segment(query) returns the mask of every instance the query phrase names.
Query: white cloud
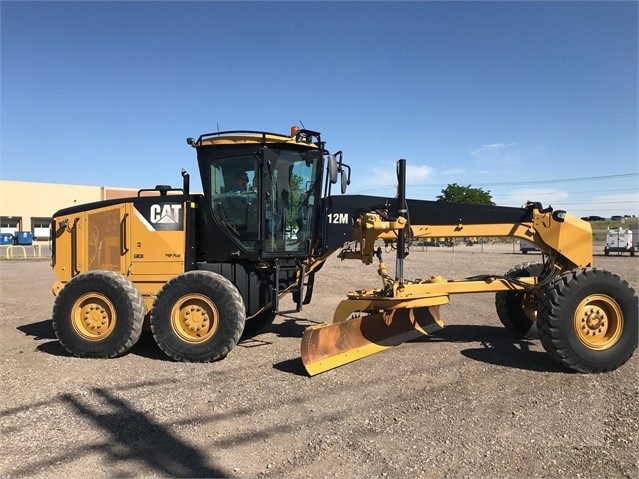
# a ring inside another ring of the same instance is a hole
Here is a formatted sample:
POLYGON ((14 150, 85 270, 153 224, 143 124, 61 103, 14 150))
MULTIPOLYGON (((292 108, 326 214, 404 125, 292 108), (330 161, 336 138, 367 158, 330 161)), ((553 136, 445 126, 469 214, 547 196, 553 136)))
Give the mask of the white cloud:
POLYGON ((519 144, 516 142, 512 142, 510 143, 500 143, 486 144, 477 149, 470 152, 470 155, 476 156, 477 155, 488 152, 497 152, 505 150, 519 144))
POLYGON ((425 181, 433 175, 434 169, 426 165, 414 166, 407 164, 406 173, 407 183, 419 183, 425 181))

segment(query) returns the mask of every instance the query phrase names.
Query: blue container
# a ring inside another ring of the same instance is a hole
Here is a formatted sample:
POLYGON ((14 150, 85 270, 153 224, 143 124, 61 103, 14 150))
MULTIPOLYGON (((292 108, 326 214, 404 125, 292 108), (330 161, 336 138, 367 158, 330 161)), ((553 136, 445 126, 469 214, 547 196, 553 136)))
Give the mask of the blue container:
POLYGON ((0 236, 0 245, 12 245, 13 243, 13 235, 10 233, 1 233, 0 236))
POLYGON ((18 231, 17 233, 16 231, 16 235, 14 238, 14 244, 17 245, 32 245, 33 238, 32 236, 32 232, 26 231, 18 231))

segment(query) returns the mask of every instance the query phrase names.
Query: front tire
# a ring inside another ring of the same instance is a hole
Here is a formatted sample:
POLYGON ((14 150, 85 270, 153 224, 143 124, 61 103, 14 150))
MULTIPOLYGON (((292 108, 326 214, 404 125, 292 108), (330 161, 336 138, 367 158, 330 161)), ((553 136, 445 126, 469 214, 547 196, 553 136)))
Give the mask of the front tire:
POLYGON ((150 316, 151 330, 158 345, 168 356, 177 361, 198 362, 209 362, 224 358, 237 343, 242 333, 245 323, 245 308, 243 300, 237 288, 226 278, 216 273, 208 271, 191 271, 175 277, 166 283, 157 294, 150 316))
POLYGON ((57 337, 64 348, 75 356, 89 358, 110 358, 122 355, 129 351, 141 336, 145 312, 145 307, 141 294, 127 278, 115 272, 95 270, 80 274, 71 279, 61 290, 54 304, 52 318, 53 328, 57 337))
MULTIPOLYGON (((536 325, 537 307, 539 300, 540 291, 536 289, 525 291, 505 291, 497 292, 495 296, 495 304, 497 315, 504 326, 518 339, 537 339, 539 336, 536 325)), ((505 276, 514 278, 527 277, 538 277, 541 273, 544 267, 544 263, 528 263, 516 267, 508 271, 505 276)))
POLYGON ((633 289, 617 275, 601 269, 586 268, 566 272, 548 286, 540 302, 537 319, 542 344, 548 353, 561 364, 576 371, 586 373, 596 373, 614 370, 626 362, 633 354, 638 344, 638 299, 633 289))

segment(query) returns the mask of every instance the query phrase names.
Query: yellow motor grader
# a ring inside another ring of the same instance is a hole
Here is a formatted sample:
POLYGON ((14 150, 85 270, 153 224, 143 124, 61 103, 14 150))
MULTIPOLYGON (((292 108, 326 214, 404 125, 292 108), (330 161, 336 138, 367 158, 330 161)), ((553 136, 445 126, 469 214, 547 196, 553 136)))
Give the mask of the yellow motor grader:
POLYGON ((342 152, 329 153, 319 132, 293 127, 290 135, 246 130, 209 133, 186 142, 196 150, 203 194, 191 194, 189 174, 183 171, 181 188, 162 185, 138 191, 136 196, 69 207, 56 212, 52 222, 54 286, 53 328, 62 345, 76 357, 113 358, 129 352, 147 324, 158 346, 176 361, 208 362, 224 358, 242 337, 254 336, 271 323, 280 309, 280 297, 291 293, 297 311, 311 301, 315 276, 332 254, 370 264, 377 260, 381 287, 350 292, 337 307, 331 323, 307 328, 302 337, 301 359, 310 376, 370 355, 442 327, 439 309, 456 293, 495 292, 496 313, 503 324, 518 337, 539 337, 550 356, 568 368, 582 372, 611 371, 626 362, 636 350, 638 339, 638 299, 632 288, 617 275, 593 267, 590 224, 564 212, 530 202, 521 208, 446 203, 405 198, 406 160, 397 161, 398 196, 391 198, 345 194, 352 169, 342 161, 342 152), (544 253, 545 262, 518 267, 503 274, 489 274, 461 279, 438 277, 410 281, 403 277, 403 262, 413 241, 443 238, 515 237, 531 242, 544 253), (392 244, 396 251, 395 276, 391 277, 382 258, 381 244, 392 244))

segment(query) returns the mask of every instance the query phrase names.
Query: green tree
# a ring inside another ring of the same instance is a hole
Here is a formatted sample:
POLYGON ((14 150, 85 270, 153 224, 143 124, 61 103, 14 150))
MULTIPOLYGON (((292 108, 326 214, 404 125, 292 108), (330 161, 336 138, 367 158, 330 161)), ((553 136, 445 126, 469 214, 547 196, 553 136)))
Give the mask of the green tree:
POLYGON ((494 205, 490 191, 485 191, 480 188, 476 188, 469 186, 461 186, 455 183, 448 185, 446 188, 441 190, 442 194, 437 196, 437 201, 448 202, 471 204, 488 205, 494 205))

